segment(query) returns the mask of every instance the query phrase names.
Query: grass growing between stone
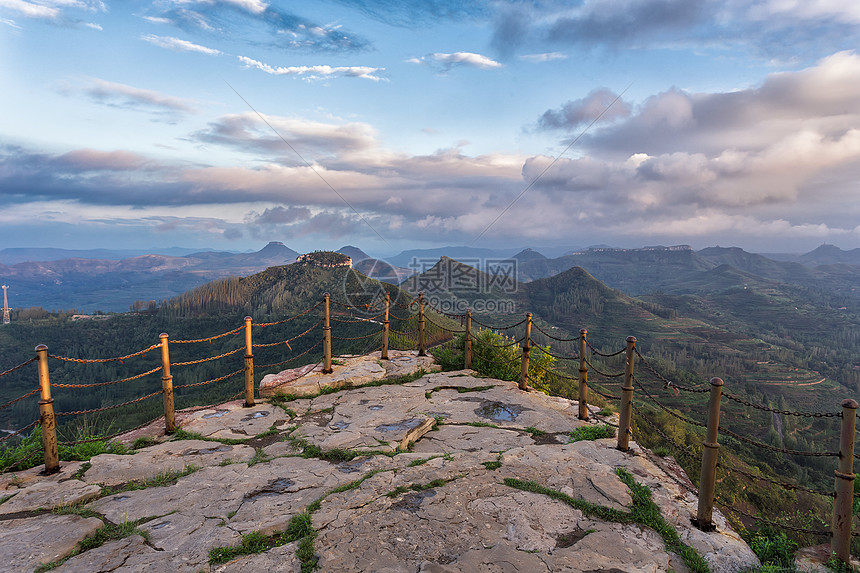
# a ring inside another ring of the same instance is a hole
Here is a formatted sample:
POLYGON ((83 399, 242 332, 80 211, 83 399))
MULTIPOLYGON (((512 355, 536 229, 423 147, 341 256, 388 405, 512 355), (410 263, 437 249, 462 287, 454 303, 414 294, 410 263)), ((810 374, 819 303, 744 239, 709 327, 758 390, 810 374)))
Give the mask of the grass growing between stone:
MULTIPOLYGON (((140 524, 146 522, 149 518, 145 518, 140 520, 121 523, 121 524, 106 523, 94 533, 90 536, 82 540, 71 554, 60 560, 41 565, 35 569, 35 573, 42 573, 56 568, 63 564, 70 559, 86 551, 97 548, 110 541, 123 539, 132 535, 139 535, 149 542, 148 533, 138 528, 140 524)), ((91 516, 101 517, 97 514, 91 516)))
POLYGON ((172 434, 173 440, 200 440, 220 443, 226 445, 241 445, 246 443, 247 439, 216 438, 204 436, 202 434, 187 431, 181 428, 179 428, 172 434))
POLYGON ((609 426, 603 425, 590 425, 577 427, 570 434, 568 443, 572 443, 586 440, 591 441, 599 439, 615 437, 615 429, 609 426))
MULTIPOLYGON (((60 461, 86 461, 95 456, 103 453, 124 454, 131 453, 127 447, 117 441, 105 439, 98 439, 99 435, 95 433, 86 433, 93 428, 86 424, 81 424, 74 431, 70 441, 87 441, 73 445, 61 445, 57 448, 60 461)), ((0 445, 0 470, 7 471, 20 471, 44 464, 44 458, 40 428, 35 428, 28 435, 23 435, 17 445, 0 445)))
POLYGON ((625 512, 573 498, 563 493, 541 485, 532 481, 524 481, 512 478, 505 478, 504 485, 525 491, 542 494, 560 501, 583 512, 586 516, 619 523, 636 523, 650 528, 660 534, 667 549, 681 557, 692 573, 708 573, 709 569, 704 559, 693 549, 682 542, 673 527, 666 522, 657 506, 651 498, 651 492, 646 486, 636 483, 632 476, 622 468, 617 468, 616 473, 631 491, 633 506, 630 513, 625 512))
POLYGON ((141 490, 156 487, 161 487, 175 484, 179 478, 184 477, 202 469, 201 467, 194 465, 187 465, 182 470, 166 471, 144 480, 134 480, 118 486, 110 487, 103 487, 101 497, 112 495, 129 491, 141 490))
POLYGON ((313 540, 316 536, 316 532, 313 528, 311 513, 305 511, 292 517, 286 529, 279 534, 267 536, 258 532, 254 532, 243 535, 239 544, 235 546, 213 548, 209 552, 209 564, 214 565, 225 563, 239 556, 261 553, 269 550, 295 541, 299 542, 297 556, 300 560, 302 573, 308 573, 314 570, 319 559, 313 547, 313 540))

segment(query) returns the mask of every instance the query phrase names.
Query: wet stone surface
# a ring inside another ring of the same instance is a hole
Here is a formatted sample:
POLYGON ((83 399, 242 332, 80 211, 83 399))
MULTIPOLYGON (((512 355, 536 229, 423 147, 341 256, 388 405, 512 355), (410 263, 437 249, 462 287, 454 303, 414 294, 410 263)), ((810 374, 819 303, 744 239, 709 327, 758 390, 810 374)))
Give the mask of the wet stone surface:
MULTIPOLYGON (((86 472, 81 464, 69 464, 56 476, 40 476, 34 471, 1 482, 8 500, 0 505, 0 545, 9 571, 32 571, 40 564, 69 557, 78 542, 104 524, 136 521, 148 539, 135 534, 73 556, 54 570, 63 573, 117 572, 299 573, 302 569, 298 542, 210 566, 210 550, 239 544, 244 534, 275 535, 289 528, 293 518, 312 508, 313 549, 319 559, 317 571, 345 573, 564 572, 606 571, 649 572, 680 570, 678 558, 666 552, 661 538, 650 529, 591 518, 561 501, 505 485, 505 478, 529 481, 608 508, 629 511, 631 495, 614 471, 623 466, 652 490, 654 501, 685 542, 700 551, 715 573, 739 572, 756 565, 756 558, 716 511, 717 532, 705 534, 690 527, 697 500, 648 459, 635 443, 628 454, 616 450, 612 439, 565 444, 567 433, 581 425, 575 402, 518 390, 514 384, 476 377, 467 371, 430 374, 402 384, 355 388, 289 402, 285 409, 264 403, 244 409, 240 400, 183 415, 183 429, 207 439, 166 441, 128 456, 97 455, 86 472), (92 517, 37 512, 33 517, 10 509, 59 506, 76 499, 92 517), (159 477, 150 487, 107 494, 100 487, 159 477), (198 469, 183 477, 164 476, 190 467, 198 469), (226 437, 243 440, 240 444, 211 441, 226 437), (80 480, 70 479, 75 472, 84 473, 80 480)), ((380 366, 349 357, 337 378, 348 382, 350 367, 362 377, 380 366)), ((406 354, 397 358, 398 367, 414 367, 418 362, 406 354)))

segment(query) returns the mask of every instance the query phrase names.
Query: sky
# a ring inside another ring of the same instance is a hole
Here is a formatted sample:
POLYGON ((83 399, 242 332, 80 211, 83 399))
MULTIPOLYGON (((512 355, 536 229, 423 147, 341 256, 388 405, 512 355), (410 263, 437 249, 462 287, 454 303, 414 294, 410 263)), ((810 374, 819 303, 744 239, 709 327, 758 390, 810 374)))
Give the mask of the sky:
POLYGON ((847 249, 860 247, 860 4, 853 0, 589 0, 585 1, 341 0, 159 0, 154 2, 79 0, 0 0, 0 247, 257 250, 274 240, 301 252, 353 244, 377 257, 405 249, 455 245, 504 248, 532 246, 647 245, 738 246, 754 252, 806 252, 825 242, 847 249))

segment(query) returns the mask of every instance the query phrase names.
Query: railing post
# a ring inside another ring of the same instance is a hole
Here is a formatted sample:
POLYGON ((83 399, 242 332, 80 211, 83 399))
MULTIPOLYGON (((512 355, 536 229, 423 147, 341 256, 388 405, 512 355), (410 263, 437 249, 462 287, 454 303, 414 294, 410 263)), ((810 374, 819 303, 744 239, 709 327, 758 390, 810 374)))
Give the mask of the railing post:
POLYGON ((842 402, 842 418, 839 459, 839 469, 835 471, 835 484, 836 498, 833 509, 831 550, 835 557, 844 563, 849 565, 852 521, 853 491, 855 476, 853 472, 854 442, 857 402, 851 399, 847 399, 842 402))
POLYGON ((389 360, 389 336, 390 322, 389 318, 390 302, 390 294, 387 290, 385 293, 385 305, 383 325, 383 331, 381 355, 381 360, 389 360))
POLYGON ((324 361, 322 373, 326 374, 332 372, 331 339, 330 312, 330 297, 329 293, 324 293, 324 361))
POLYGON ((617 440, 617 449, 623 451, 628 451, 631 431, 632 408, 633 396, 633 372, 635 353, 635 346, 636 338, 630 335, 626 340, 627 344, 626 353, 626 363, 624 379, 622 389, 622 396, 620 408, 619 425, 617 440))
POLYGON ((419 319, 418 323, 419 327, 419 341, 418 356, 426 356, 425 331, 424 304, 424 297, 423 293, 419 293, 419 319))
POLYGON ((40 344, 35 349, 37 356, 40 391, 40 399, 39 404, 45 467, 42 472, 45 476, 59 472, 59 460, 56 430, 56 421, 51 394, 48 364, 47 345, 40 344))
POLYGON ((528 374, 531 343, 531 339, 532 313, 526 313, 526 331, 523 343, 522 350, 521 371, 519 385, 520 390, 528 390, 528 374))
POLYGON ((579 402, 578 414, 578 418, 582 420, 589 420, 588 409, 588 387, 587 382, 588 378, 587 357, 587 329, 580 329, 580 357, 578 398, 579 402))
POLYGON ((471 311, 470 309, 466 311, 465 326, 465 338, 464 361, 464 369, 470 369, 472 360, 472 345, 471 322, 471 311))
POLYGON ((245 360, 245 390, 246 398, 244 406, 251 407, 255 405, 254 392, 254 365, 253 356, 252 333, 252 317, 247 316, 244 318, 245 326, 245 345, 246 349, 245 360))
POLYGON ((703 531, 713 531, 715 528, 712 521, 716 478, 716 468, 719 449, 718 436, 721 396, 724 383, 722 379, 716 377, 709 380, 711 384, 706 438, 703 444, 703 451, 699 487, 699 493, 697 514, 694 524, 703 531))
POLYGON ((163 398, 165 417, 165 430, 166 434, 171 434, 176 430, 172 377, 170 370, 170 365, 168 335, 167 333, 160 333, 161 345, 163 398))

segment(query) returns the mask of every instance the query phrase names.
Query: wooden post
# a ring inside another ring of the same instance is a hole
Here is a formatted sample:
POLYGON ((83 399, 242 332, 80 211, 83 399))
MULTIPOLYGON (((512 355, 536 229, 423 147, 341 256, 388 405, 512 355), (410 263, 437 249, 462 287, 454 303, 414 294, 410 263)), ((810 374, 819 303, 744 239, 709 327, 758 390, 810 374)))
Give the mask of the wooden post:
POLYGON ((521 371, 519 385, 520 390, 528 390, 528 374, 530 353, 531 341, 530 341, 532 321, 532 313, 526 313, 526 331, 523 343, 522 350, 521 371))
POLYGON ((617 449, 626 452, 629 448, 629 442, 631 430, 633 392, 633 372, 635 353, 635 346, 636 338, 632 336, 627 337, 626 362, 624 380, 622 388, 622 397, 620 411, 619 427, 617 439, 617 449))
POLYGON ((166 434, 171 434, 176 430, 175 421, 175 416, 172 377, 170 370, 168 335, 167 333, 160 333, 161 345, 163 398, 165 417, 165 430, 166 434))
POLYGON ((254 392, 254 367, 253 356, 252 333, 252 317, 247 316, 244 318, 245 324, 245 344, 246 348, 245 361, 245 390, 246 398, 244 406, 251 407, 255 405, 254 392))
POLYGON ((51 393, 48 364, 47 345, 38 345, 35 349, 37 355, 40 396, 39 406, 40 412, 40 421, 45 465, 42 474, 47 475, 59 472, 59 460, 56 430, 56 420, 51 393))
POLYGON ((423 293, 419 293, 419 319, 418 323, 419 327, 419 341, 418 356, 426 356, 425 331, 424 304, 424 297, 423 293))
POLYGON ((389 336, 390 322, 389 318, 390 300, 390 294, 387 290, 385 293, 385 305, 383 325, 383 333, 382 342, 381 359, 385 360, 389 360, 389 336))
POLYGON ((715 528, 712 521, 716 478, 716 468, 719 449, 718 436, 721 395, 724 383, 722 379, 715 377, 710 380, 711 385, 706 438, 703 443, 703 451, 699 487, 699 493, 697 515, 693 525, 704 531, 713 531, 715 528))
POLYGON ((472 346, 471 323, 471 311, 470 309, 466 311, 465 326, 465 334, 464 365, 464 369, 470 369, 472 360, 472 346))
POLYGON ((324 293, 324 361, 322 373, 326 374, 332 372, 331 341, 330 310, 330 297, 329 293, 324 293))
POLYGON ((588 374, 587 361, 587 329, 580 329, 580 356, 579 379, 579 393, 578 398, 579 402, 578 413, 578 418, 582 420, 589 420, 588 407, 588 393, 587 378, 588 374))
POLYGON ((857 402, 851 399, 847 399, 842 402, 842 418, 839 463, 839 469, 835 471, 835 481, 836 499, 834 505, 832 520, 832 533, 831 550, 833 555, 845 564, 849 564, 850 554, 852 519, 853 491, 855 476, 853 472, 854 444, 857 402))

